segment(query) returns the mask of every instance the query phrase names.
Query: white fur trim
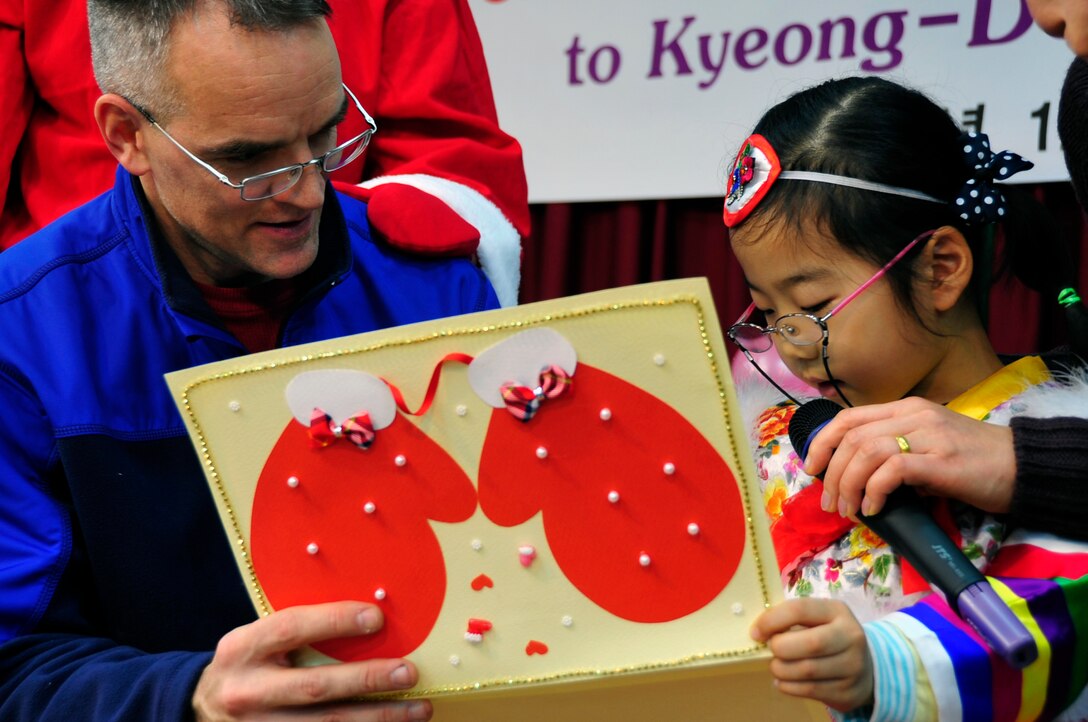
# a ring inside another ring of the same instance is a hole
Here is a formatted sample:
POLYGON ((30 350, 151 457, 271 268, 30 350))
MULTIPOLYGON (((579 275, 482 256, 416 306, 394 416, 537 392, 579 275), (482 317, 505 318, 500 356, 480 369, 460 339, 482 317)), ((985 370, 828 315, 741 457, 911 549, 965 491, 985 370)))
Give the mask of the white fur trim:
MULTIPOLYGON (((742 417, 749 436, 752 450, 758 447, 758 442, 761 435, 757 424, 760 414, 766 410, 782 402, 787 400, 781 392, 763 378, 757 375, 753 375, 739 382, 734 381, 742 417)), ((802 404, 813 399, 799 396, 797 398, 802 404)))
POLYGON ((1043 384, 1034 386, 1017 396, 1014 403, 1014 415, 1040 418, 1067 417, 1084 418, 1088 413, 1088 369, 1081 368, 1054 375, 1056 384, 1043 384))
POLYGON ((436 197, 478 230, 480 234, 480 241, 477 253, 481 268, 491 283, 502 307, 517 305, 520 282, 521 240, 514 227, 497 206, 477 191, 460 183, 440 177, 423 174, 406 174, 378 177, 359 184, 363 188, 372 188, 388 183, 398 183, 410 186, 436 197))

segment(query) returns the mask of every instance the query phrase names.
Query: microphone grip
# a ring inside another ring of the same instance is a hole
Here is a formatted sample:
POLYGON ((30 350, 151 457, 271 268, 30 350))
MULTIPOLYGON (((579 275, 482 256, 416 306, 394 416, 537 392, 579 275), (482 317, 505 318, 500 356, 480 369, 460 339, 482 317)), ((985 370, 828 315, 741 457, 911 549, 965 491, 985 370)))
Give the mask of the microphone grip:
POLYGON ((985 581, 985 577, 967 560, 962 551, 935 522, 912 489, 901 486, 891 493, 881 511, 874 515, 866 516, 859 513, 858 518, 887 542, 919 572, 925 579, 943 592, 951 605, 956 609, 956 599, 964 589, 973 584, 985 581))
POLYGON ((1038 650, 1033 636, 985 578, 928 514, 919 497, 909 487, 900 487, 889 495, 884 507, 877 514, 869 516, 858 514, 858 518, 886 541, 930 583, 943 593, 949 605, 984 638, 993 650, 1015 669, 1023 669, 1038 658, 1038 650))

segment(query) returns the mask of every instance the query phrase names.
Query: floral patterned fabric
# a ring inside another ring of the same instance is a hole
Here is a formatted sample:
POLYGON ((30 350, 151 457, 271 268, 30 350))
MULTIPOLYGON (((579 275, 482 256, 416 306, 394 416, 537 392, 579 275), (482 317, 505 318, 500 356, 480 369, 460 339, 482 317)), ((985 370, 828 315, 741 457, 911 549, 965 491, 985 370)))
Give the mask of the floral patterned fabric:
MULTIPOLYGON (((788 401, 762 411, 757 421, 758 433, 755 460, 765 509, 771 523, 777 547, 781 549, 780 538, 800 533, 816 539, 808 530, 789 527, 822 527, 841 530, 822 545, 785 558, 778 556, 787 598, 812 596, 843 599, 862 622, 876 618, 917 601, 921 591, 916 583, 904 591, 903 570, 899 558, 882 539, 866 527, 819 509, 820 488, 808 489, 816 480, 802 471, 802 464, 788 437, 788 425, 797 406, 788 401)), ((933 499, 935 515, 972 561, 981 568, 994 557, 1005 534, 1004 526, 992 517, 965 505, 933 499)), ((1001 411, 1006 404, 992 411, 1001 411)))

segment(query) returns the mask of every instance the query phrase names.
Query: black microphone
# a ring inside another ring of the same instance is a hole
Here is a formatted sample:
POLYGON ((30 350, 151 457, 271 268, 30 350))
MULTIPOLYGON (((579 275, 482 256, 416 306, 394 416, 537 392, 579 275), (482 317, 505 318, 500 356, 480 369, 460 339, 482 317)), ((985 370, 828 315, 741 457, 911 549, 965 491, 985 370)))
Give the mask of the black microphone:
MULTIPOLYGON (((858 514, 858 519, 875 532, 914 567, 925 580, 942 592, 950 606, 986 640, 994 651, 1016 669, 1024 668, 1037 659, 1038 650, 1031 634, 983 576, 929 514, 917 492, 905 485, 892 492, 881 510, 873 515, 858 514)), ((831 400, 820 398, 801 405, 791 419, 788 432, 792 445, 803 461, 807 456, 809 444, 842 408, 831 400)))

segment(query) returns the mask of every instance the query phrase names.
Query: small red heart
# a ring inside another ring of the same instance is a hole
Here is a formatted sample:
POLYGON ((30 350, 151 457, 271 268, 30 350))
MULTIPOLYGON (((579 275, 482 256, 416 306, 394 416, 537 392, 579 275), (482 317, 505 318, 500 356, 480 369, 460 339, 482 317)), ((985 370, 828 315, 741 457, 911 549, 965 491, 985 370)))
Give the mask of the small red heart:
POLYGON ((489 621, 484 619, 470 618, 468 621, 468 632, 472 634, 482 634, 493 629, 493 624, 489 621))
POLYGON ((471 586, 474 591, 480 591, 484 588, 491 588, 495 586, 491 578, 485 574, 481 574, 472 580, 471 586))
POLYGON ((532 639, 526 646, 525 651, 527 655, 539 654, 543 655, 548 653, 548 648, 546 644, 532 639))

